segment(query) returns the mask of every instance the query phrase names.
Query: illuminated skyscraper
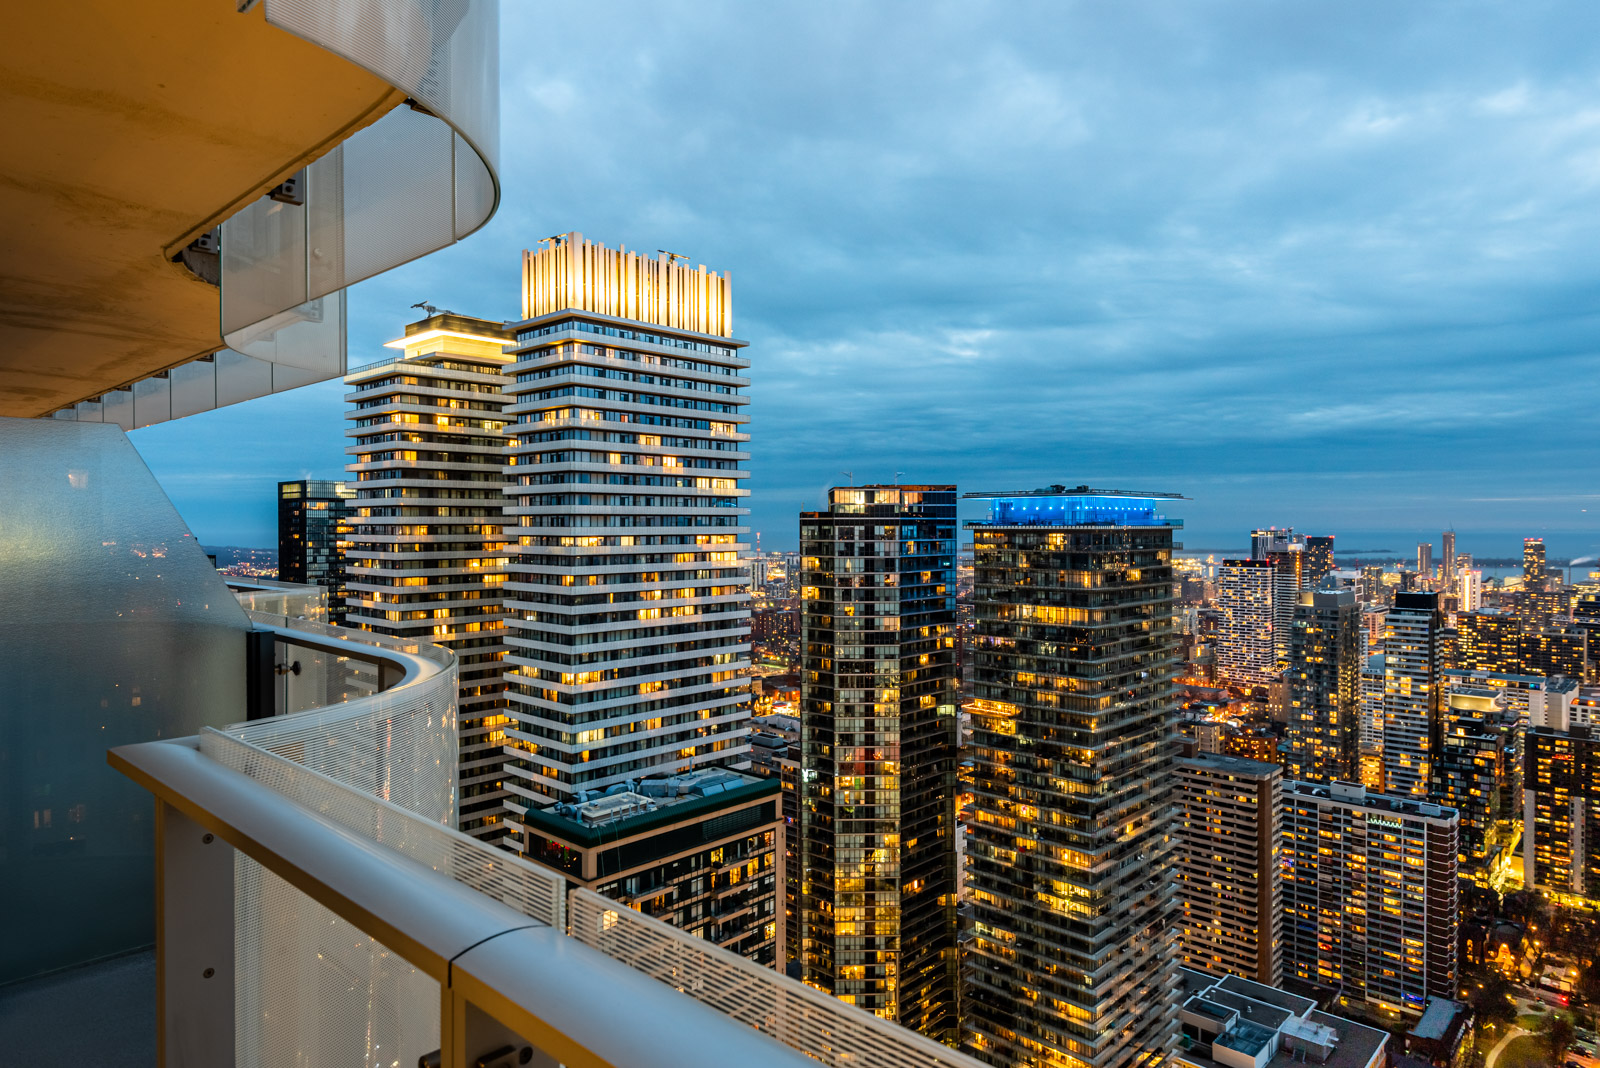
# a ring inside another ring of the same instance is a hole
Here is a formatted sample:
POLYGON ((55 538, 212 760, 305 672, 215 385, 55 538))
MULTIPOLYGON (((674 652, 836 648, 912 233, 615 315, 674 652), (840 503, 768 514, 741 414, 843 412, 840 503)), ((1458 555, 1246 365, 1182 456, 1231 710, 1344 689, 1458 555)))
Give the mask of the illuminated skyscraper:
POLYGON ((1253 559, 1270 561, 1275 571, 1273 597, 1273 647, 1277 670, 1287 663, 1293 619, 1300 591, 1307 586, 1306 538, 1287 528, 1282 530, 1254 531, 1252 535, 1253 559))
POLYGON ((1459 816, 1454 809, 1413 798, 1371 793, 1356 784, 1288 782, 1284 787, 1285 824, 1284 927, 1285 974, 1338 991, 1341 1004, 1365 1004, 1392 1017, 1421 1015, 1428 998, 1455 996, 1459 927, 1458 850, 1459 816))
POLYGON ((393 359, 354 369, 346 377, 350 444, 348 468, 357 494, 346 571, 348 626, 444 646, 455 652, 459 661, 460 829, 492 840, 502 836, 504 704, 500 674, 505 647, 501 585, 505 578, 502 376, 509 359, 501 352, 507 337, 500 323, 444 312, 408 325, 404 337, 388 345, 401 351, 393 359))
POLYGON ((1293 622, 1289 666, 1286 675, 1289 691, 1287 773, 1291 778, 1308 781, 1356 781, 1359 775, 1360 725, 1359 721, 1360 665, 1359 607, 1352 589, 1332 591, 1308 590, 1301 594, 1293 622))
POLYGON ((1463 875, 1471 874, 1487 882, 1491 873, 1483 869, 1496 826, 1502 819, 1510 820, 1514 814, 1501 809, 1508 762, 1514 764, 1517 757, 1517 727, 1515 714, 1503 714, 1494 689, 1451 686, 1445 701, 1439 753, 1432 772, 1431 798, 1456 809, 1460 815, 1460 857, 1463 875))
POLYGON ((1429 543, 1419 543, 1417 547, 1417 572, 1425 582, 1433 576, 1433 547, 1430 541, 1429 543))
POLYGON ((1524 592, 1542 589, 1545 581, 1545 546, 1542 538, 1526 538, 1524 542, 1523 555, 1523 586, 1524 592))
POLYGON ((971 524, 976 555, 973 732, 975 812, 969 826, 969 883, 974 903, 974 927, 967 954, 963 1011, 968 1047, 993 1064, 1111 1068, 1161 1064, 1176 1040, 1175 965, 1169 930, 1177 918, 1171 867, 1172 723, 1177 656, 1171 562, 1175 522, 1159 513, 1178 497, 1058 487, 1020 493, 968 495, 991 501, 989 520, 971 524))
POLYGON ((1255 528, 1251 533, 1251 558, 1259 560, 1267 559, 1268 553, 1298 539, 1292 528, 1272 528, 1255 528))
POLYGON ((1173 857, 1178 887, 1180 960, 1184 967, 1237 975, 1273 986, 1281 982, 1282 848, 1282 770, 1279 765, 1229 756, 1203 755, 1177 761, 1177 795, 1172 831, 1177 843, 1173 857))
POLYGON ((1500 612, 1464 612, 1457 615, 1458 643, 1457 664, 1464 669, 1508 673, 1521 673, 1521 647, 1522 626, 1516 616, 1500 612))
POLYGON ((1266 559, 1224 560, 1217 573, 1218 606, 1221 614, 1217 629, 1216 658, 1218 674, 1229 681, 1248 686, 1264 685, 1279 677, 1279 667, 1274 636, 1279 575, 1272 562, 1266 559))
POLYGON ((1315 588, 1335 569, 1334 548, 1335 536, 1308 536, 1305 541, 1305 565, 1304 584, 1305 588, 1315 588))
POLYGON ((730 282, 724 275, 591 243, 570 233, 523 257, 523 320, 513 325, 506 408, 508 448, 507 527, 512 552, 506 585, 508 742, 514 751, 506 769, 513 822, 525 807, 577 798, 641 776, 742 761, 748 752, 750 619, 745 533, 745 377, 744 343, 731 338, 730 282))
POLYGON ((1397 593, 1394 606, 1387 615, 1384 648, 1385 677, 1383 707, 1383 746, 1386 789, 1392 793, 1426 797, 1442 724, 1443 692, 1440 677, 1442 667, 1441 620, 1437 593, 1397 593))
POLYGON ((1456 536, 1454 530, 1447 530, 1442 533, 1442 556, 1440 566, 1440 572, 1445 590, 1453 590, 1458 568, 1456 549, 1456 536))
POLYGON ((903 485, 833 488, 828 511, 800 513, 802 616, 801 781, 801 957, 805 982, 949 1045, 960 1041, 956 1002, 959 972, 956 942, 956 765, 958 689, 955 641, 956 487, 903 485))
POLYGON ((303 479, 278 483, 278 577, 280 581, 323 586, 328 592, 329 621, 342 626, 345 616, 344 568, 351 528, 349 523, 355 491, 343 482, 303 479))

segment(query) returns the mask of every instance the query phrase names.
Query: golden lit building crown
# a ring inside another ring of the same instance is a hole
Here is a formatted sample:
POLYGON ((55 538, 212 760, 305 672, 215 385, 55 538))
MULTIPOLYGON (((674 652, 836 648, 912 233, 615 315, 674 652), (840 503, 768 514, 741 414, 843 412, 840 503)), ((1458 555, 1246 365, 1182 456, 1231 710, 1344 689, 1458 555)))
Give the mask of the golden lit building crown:
POLYGON ((570 309, 705 334, 731 337, 731 276, 677 263, 672 253, 662 253, 659 259, 586 241, 576 232, 548 240, 544 248, 523 252, 523 319, 531 319, 570 309))

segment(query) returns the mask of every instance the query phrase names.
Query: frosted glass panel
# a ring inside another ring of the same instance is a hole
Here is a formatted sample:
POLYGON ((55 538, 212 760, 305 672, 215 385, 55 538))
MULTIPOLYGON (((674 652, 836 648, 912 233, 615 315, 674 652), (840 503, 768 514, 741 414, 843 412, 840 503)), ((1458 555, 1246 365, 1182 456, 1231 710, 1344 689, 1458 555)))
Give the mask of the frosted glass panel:
POLYGON ((0 983, 153 942, 154 891, 152 801, 147 793, 106 765, 107 747, 176 736, 243 719, 246 616, 120 428, 109 423, 0 419, 0 689, 0 912, 7 934, 0 942, 0 983))

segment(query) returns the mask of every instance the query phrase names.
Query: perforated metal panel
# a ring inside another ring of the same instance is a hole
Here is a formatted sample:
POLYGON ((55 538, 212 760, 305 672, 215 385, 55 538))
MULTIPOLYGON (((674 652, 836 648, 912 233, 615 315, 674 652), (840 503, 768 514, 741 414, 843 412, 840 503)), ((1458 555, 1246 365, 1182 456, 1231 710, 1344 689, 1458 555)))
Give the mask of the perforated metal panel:
POLYGON ((439 1048, 439 984, 390 950, 240 853, 235 864, 235 1063, 238 1068, 347 1068, 410 1068, 424 1054, 439 1048))
POLYGON ((578 940, 826 1064, 852 1068, 980 1068, 978 1062, 911 1031, 852 1006, 588 890, 574 889, 569 894, 570 935, 578 940))
MULTIPOLYGON (((210 758, 261 783, 323 817, 432 870, 440 872, 540 922, 564 929, 564 878, 558 873, 484 844, 431 818, 431 813, 413 811, 394 802, 380 800, 326 774, 300 764, 293 759, 301 733, 272 739, 256 738, 265 745, 253 745, 231 735, 231 731, 209 729, 201 734, 201 751, 210 758)), ((298 716, 264 721, 255 727, 306 718, 298 716)), ((428 790, 402 791, 426 794, 428 790)))
MULTIPOLYGON (((455 830, 456 660, 447 650, 252 612, 250 618, 358 646, 397 648, 420 657, 432 668, 399 687, 363 696, 346 693, 342 704, 201 733, 203 755, 269 787, 315 814, 549 925, 564 929, 564 879, 557 873, 489 847, 455 830)), ((235 861, 235 1062, 243 1068, 285 1065, 391 1068, 412 1064, 439 1045, 439 986, 378 941, 333 914, 240 853, 235 861)), ((370 667, 348 662, 354 679, 370 667)), ((330 670, 324 686, 345 685, 330 670)))

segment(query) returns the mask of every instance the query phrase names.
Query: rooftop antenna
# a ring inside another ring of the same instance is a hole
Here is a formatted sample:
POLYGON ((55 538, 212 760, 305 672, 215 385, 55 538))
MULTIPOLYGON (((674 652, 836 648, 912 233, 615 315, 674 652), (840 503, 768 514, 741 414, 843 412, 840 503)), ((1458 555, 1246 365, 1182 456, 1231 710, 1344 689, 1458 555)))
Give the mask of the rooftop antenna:
POLYGON ((854 476, 852 471, 841 471, 840 474, 847 478, 849 485, 853 487, 854 476))
POLYGON ((663 249, 658 248, 658 253, 667 256, 670 264, 675 264, 681 260, 685 261, 689 258, 683 254, 679 254, 663 249))
POLYGON ((553 247, 557 247, 565 243, 566 235, 559 234, 539 239, 540 244, 550 243, 553 247))
POLYGON ((412 305, 411 308, 421 309, 425 311, 425 315, 429 317, 443 313, 447 313, 446 310, 435 306, 425 301, 422 301, 412 305))
POLYGON ((893 472, 893 484, 898 486, 900 477, 906 472, 897 470, 893 472))

